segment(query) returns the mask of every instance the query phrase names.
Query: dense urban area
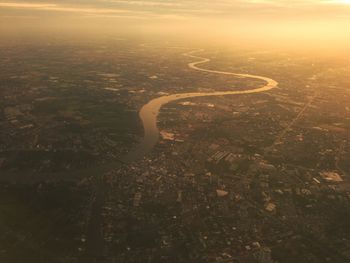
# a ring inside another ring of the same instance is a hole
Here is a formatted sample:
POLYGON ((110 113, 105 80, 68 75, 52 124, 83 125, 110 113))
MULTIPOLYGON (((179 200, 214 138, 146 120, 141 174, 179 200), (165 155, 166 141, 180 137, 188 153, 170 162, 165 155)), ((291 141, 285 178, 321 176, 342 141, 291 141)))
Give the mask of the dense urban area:
POLYGON ((262 86, 262 81, 196 71, 187 66, 194 59, 181 55, 193 49, 172 43, 145 43, 120 39, 99 45, 95 43, 61 45, 57 43, 2 45, 0 52, 0 262, 8 263, 87 262, 134 263, 138 262, 255 263, 342 263, 350 262, 350 70, 348 60, 278 51, 257 51, 233 47, 220 49, 210 47, 197 54, 212 60, 201 68, 266 76, 279 82, 278 87, 265 93, 190 98, 172 102, 162 107, 158 120, 161 138, 152 151, 139 160, 124 162, 124 156, 134 148, 143 137, 143 127, 138 115, 139 109, 150 100, 164 95, 188 92, 242 90, 262 86))

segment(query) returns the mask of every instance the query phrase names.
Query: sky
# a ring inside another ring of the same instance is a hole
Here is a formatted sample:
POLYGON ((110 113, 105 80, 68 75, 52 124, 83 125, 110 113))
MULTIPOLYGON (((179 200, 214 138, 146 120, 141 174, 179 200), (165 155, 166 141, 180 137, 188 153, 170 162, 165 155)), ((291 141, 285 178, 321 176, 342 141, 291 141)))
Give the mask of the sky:
POLYGON ((142 34, 161 33, 172 35, 184 35, 188 36, 229 40, 237 38, 255 41, 259 40, 264 41, 302 40, 326 45, 331 42, 345 45, 350 44, 350 0, 288 0, 164 0, 15 0, 0 1, 0 32, 14 32, 19 33, 34 30, 41 31, 80 32, 133 32, 142 34))
POLYGON ((22 0, 15 1, 0 1, 1 16, 14 16, 23 18, 28 17, 39 17, 43 15, 43 12, 50 12, 52 16, 72 15, 76 16, 89 17, 97 16, 102 17, 113 17, 118 18, 122 16, 129 17, 136 19, 158 18, 173 19, 182 19, 198 17, 214 17, 218 18, 235 16, 251 18, 255 17, 282 18, 295 20, 301 17, 306 17, 314 19, 333 18, 335 19, 350 18, 350 0, 307 0, 303 1, 299 0, 288 1, 284 0, 195 0, 89 0, 38 0, 34 1, 22 0))

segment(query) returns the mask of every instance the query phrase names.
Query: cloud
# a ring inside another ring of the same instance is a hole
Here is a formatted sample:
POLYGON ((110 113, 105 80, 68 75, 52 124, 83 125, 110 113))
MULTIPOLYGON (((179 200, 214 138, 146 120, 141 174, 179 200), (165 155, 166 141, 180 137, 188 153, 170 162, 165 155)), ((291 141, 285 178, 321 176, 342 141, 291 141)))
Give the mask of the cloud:
POLYGON ((133 6, 153 7, 183 7, 186 5, 183 3, 178 2, 180 1, 175 2, 171 2, 161 1, 162 2, 156 1, 137 1, 119 0, 104 0, 104 2, 118 4, 133 6))
POLYGON ((37 10, 52 11, 67 12, 88 13, 107 13, 105 14, 112 13, 122 13, 131 12, 128 10, 119 9, 105 8, 101 8, 95 7, 97 8, 87 7, 72 7, 56 4, 45 3, 41 4, 33 3, 1 3, 0 1, 0 7, 11 8, 26 9, 37 10))
POLYGON ((350 5, 345 4, 344 1, 316 0, 296 0, 292 1, 282 0, 200 0, 115 0, 52 0, 32 2, 24 0, 19 0, 12 2, 0 2, 0 9, 5 9, 5 11, 11 9, 26 10, 27 12, 44 11, 95 15, 110 17, 118 17, 124 15, 149 18, 160 17, 171 19, 200 17, 232 18, 236 17, 240 18, 263 17, 285 19, 297 19, 301 17, 308 17, 312 19, 319 17, 349 17, 350 5))
POLYGON ((6 3, 1 3, 0 1, 0 7, 18 8, 46 8, 55 7, 58 5, 54 4, 44 4, 26 3, 12 3, 14 2, 6 3))

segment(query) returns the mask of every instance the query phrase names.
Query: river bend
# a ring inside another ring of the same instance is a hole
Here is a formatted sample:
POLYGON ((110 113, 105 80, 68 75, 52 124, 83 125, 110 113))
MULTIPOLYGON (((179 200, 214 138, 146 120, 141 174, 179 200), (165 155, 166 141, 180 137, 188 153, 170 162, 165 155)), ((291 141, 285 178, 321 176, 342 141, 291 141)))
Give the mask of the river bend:
POLYGON ((139 112, 139 116, 142 122, 144 130, 144 136, 140 142, 135 147, 135 148, 128 153, 124 161, 128 163, 135 161, 141 158, 151 151, 158 141, 160 132, 157 126, 157 119, 162 106, 176 100, 187 99, 197 97, 199 97, 233 95, 257 93, 268 91, 277 87, 278 82, 270 78, 262 76, 248 74, 244 74, 222 71, 201 68, 199 65, 210 62, 210 59, 194 55, 196 53, 203 50, 198 50, 183 54, 183 55, 198 60, 188 64, 188 67, 194 70, 217 74, 229 75, 241 78, 247 78, 263 80, 266 84, 264 86, 246 90, 232 91, 199 92, 181 93, 163 96, 153 99, 142 107, 139 112))

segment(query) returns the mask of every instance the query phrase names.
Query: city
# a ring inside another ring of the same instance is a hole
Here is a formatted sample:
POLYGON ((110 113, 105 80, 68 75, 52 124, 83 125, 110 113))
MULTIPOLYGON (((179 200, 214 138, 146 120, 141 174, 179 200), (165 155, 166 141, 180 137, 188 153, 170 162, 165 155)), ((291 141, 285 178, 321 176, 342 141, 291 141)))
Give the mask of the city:
MULTIPOLYGON (((49 34, 37 36, 35 41, 29 37, 19 40, 12 36, 0 41, 0 262, 9 263, 137 263, 179 262, 212 263, 350 263, 350 79, 349 52, 342 55, 284 48, 263 48, 257 45, 220 45, 176 37, 165 40, 157 34, 152 38, 143 31, 136 37, 130 33, 121 37, 105 34, 103 38, 83 38, 49 34)), ((123 11, 96 6, 72 6, 19 1, 12 3, 0 3, 0 9, 8 12, 6 19, 22 16, 22 12, 59 12, 59 22, 63 13, 113 16, 123 11)), ((186 8, 183 2, 115 1, 117 5, 144 5, 151 10, 156 5, 162 10, 186 8)), ((214 4, 203 2, 204 6, 214 8, 214 4)))

